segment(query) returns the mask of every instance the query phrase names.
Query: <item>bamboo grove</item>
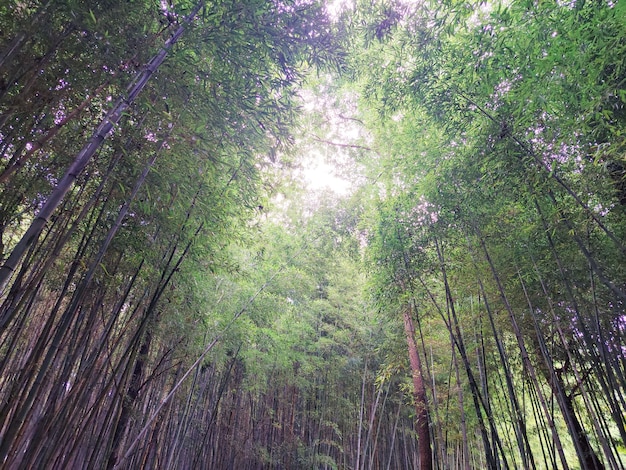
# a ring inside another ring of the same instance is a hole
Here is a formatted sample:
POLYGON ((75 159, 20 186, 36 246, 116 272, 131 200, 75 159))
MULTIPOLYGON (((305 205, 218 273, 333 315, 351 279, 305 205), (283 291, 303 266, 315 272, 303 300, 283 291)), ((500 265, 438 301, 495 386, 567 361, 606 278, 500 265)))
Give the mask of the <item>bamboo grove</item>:
POLYGON ((620 469, 626 467, 626 61, 626 4, 622 2, 416 2, 407 0, 336 2, 305 0, 143 1, 11 0, 0 7, 0 468, 319 469, 620 469), (306 153, 338 154, 353 185, 349 195, 304 190, 296 175, 306 153))

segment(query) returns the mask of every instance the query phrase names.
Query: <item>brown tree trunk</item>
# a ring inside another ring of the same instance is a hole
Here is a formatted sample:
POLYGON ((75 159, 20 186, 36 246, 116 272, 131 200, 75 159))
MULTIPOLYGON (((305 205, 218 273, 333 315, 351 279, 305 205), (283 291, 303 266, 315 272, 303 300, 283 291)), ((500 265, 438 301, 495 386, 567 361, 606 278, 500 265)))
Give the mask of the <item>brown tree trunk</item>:
POLYGON ((422 367, 415 340, 415 330, 412 317, 413 308, 410 304, 403 312, 404 326, 406 336, 414 390, 414 396, 416 411, 416 428, 418 440, 418 451, 421 470, 429 470, 433 469, 432 462, 431 441, 430 437, 429 420, 425 382, 422 373, 422 367))

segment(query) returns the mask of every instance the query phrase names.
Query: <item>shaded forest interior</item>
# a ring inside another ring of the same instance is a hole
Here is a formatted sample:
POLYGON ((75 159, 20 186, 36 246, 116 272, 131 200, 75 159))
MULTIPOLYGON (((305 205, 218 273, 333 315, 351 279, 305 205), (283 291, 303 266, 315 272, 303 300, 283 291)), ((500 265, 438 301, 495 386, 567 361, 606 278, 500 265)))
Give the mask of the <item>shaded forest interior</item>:
POLYGON ((590 1, 232 0, 116 1, 10 0, 0 3, 0 469, 343 469, 347 470, 440 469, 624 469, 626 459, 626 0, 590 1), (319 168, 330 171, 320 183, 319 168))

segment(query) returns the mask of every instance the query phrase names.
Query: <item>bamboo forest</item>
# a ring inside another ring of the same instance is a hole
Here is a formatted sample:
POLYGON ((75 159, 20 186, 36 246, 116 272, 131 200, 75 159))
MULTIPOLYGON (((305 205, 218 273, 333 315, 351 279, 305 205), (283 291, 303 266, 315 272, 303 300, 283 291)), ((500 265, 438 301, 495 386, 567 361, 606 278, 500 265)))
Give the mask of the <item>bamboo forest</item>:
POLYGON ((1 0, 0 5, 0 469, 321 470, 626 469, 626 0, 1 0))

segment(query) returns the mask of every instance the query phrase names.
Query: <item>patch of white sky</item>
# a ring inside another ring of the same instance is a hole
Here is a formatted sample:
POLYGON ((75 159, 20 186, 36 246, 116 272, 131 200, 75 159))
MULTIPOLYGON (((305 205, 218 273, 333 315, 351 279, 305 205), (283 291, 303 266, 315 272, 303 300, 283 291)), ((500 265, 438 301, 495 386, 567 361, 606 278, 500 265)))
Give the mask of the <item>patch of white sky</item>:
POLYGON ((311 150, 305 158, 302 167, 302 175, 307 189, 314 191, 330 190, 339 195, 347 195, 353 190, 353 184, 349 181, 338 174, 335 165, 329 163, 319 150, 311 150))
POLYGON ((344 94, 340 97, 334 96, 333 78, 327 75, 314 90, 306 89, 299 91, 305 120, 309 122, 323 122, 319 127, 312 124, 307 128, 300 144, 301 154, 299 158, 299 167, 295 174, 304 184, 307 190, 314 192, 329 190, 340 196, 346 196, 354 190, 358 180, 359 169, 348 150, 362 138, 363 126, 351 114, 356 113, 356 97, 344 94))
POLYGON ((338 18, 341 14, 345 10, 354 8, 355 4, 355 0, 329 0, 326 4, 326 9, 331 18, 338 18))

